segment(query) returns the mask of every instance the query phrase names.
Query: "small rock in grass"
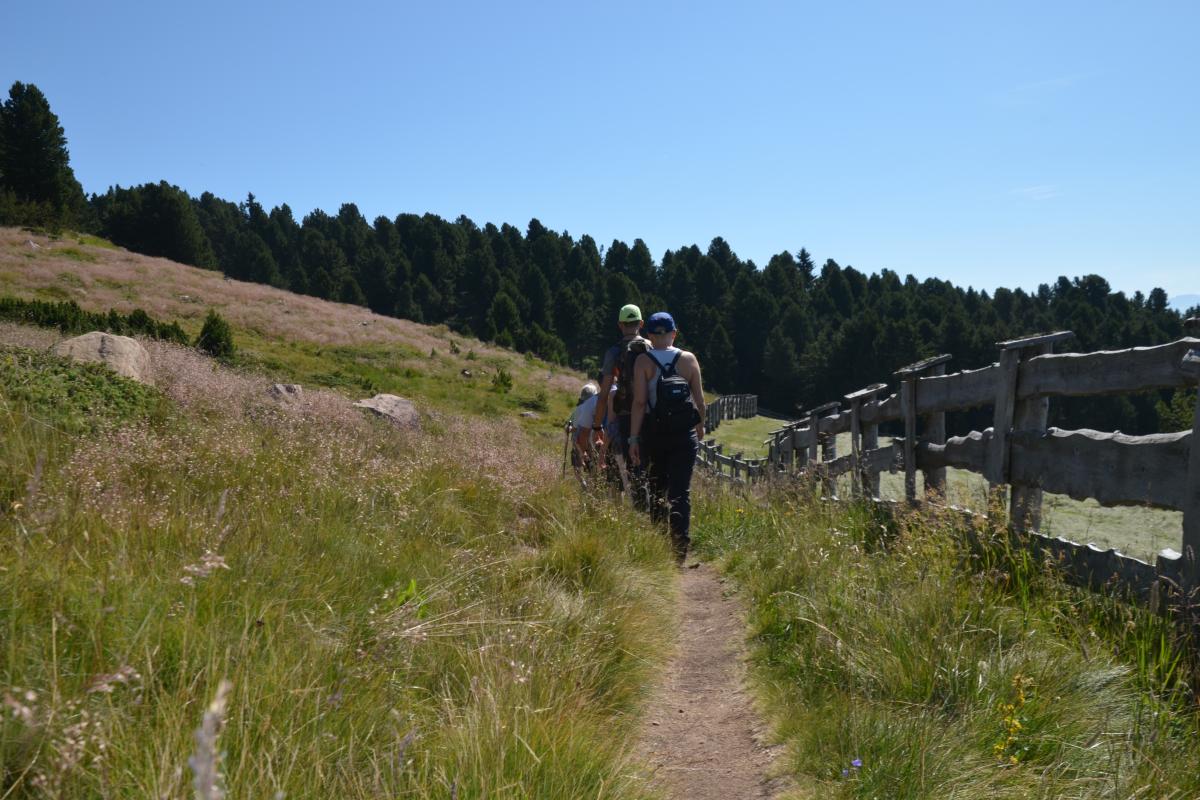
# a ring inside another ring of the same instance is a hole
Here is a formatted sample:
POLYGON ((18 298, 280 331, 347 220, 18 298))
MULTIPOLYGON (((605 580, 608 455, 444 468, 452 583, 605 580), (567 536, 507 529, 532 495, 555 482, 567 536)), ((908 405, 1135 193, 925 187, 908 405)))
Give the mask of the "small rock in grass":
POLYGON ((371 398, 356 402, 354 406, 369 410, 404 428, 420 429, 420 415, 410 400, 392 394, 379 394, 371 398))
POLYGON ((269 392, 275 399, 287 401, 297 400, 301 398, 303 394, 302 386, 295 384, 284 384, 276 383, 269 388, 269 392))

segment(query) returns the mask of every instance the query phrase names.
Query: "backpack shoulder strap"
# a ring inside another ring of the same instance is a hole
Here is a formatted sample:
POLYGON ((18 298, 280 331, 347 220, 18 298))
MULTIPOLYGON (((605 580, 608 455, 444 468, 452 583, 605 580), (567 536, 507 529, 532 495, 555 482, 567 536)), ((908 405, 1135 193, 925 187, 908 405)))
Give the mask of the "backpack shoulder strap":
POLYGON ((664 378, 676 374, 676 366, 683 352, 679 351, 670 362, 664 364, 655 357, 652 357, 652 360, 664 378))

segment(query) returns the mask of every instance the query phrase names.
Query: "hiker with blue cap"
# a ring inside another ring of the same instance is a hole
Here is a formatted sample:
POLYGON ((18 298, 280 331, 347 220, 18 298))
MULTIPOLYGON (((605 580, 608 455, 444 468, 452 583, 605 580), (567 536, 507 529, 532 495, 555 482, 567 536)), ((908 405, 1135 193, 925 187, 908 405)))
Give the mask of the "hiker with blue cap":
POLYGON ((690 484, 700 442, 704 436, 704 417, 705 407, 699 363, 694 354, 675 347, 674 342, 678 331, 673 317, 668 312, 659 312, 650 316, 644 327, 652 347, 635 361, 633 376, 634 399, 629 442, 629 457, 634 465, 644 465, 648 473, 651 515, 658 521, 667 520, 677 559, 682 563, 690 543, 690 484))

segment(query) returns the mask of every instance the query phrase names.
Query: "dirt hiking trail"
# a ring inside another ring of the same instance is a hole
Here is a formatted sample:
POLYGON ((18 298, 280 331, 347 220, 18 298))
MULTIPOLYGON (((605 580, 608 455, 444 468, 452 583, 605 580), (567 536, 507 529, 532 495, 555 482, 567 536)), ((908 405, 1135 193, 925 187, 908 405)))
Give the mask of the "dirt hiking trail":
POLYGON ((760 742, 765 728, 755 711, 745 685, 744 642, 745 632, 742 610, 738 602, 725 596, 725 582, 707 565, 692 567, 690 562, 680 573, 680 630, 676 650, 648 704, 639 745, 642 757, 652 772, 653 782, 674 800, 753 800, 759 798, 782 798, 788 783, 772 777, 771 765, 778 749, 766 747, 760 742))

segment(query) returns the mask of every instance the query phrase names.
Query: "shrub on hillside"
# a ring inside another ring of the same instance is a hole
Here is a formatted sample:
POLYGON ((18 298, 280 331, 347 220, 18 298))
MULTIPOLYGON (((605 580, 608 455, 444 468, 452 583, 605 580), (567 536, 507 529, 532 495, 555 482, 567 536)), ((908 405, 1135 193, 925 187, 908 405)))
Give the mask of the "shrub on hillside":
POLYGON ((123 335, 140 335, 185 345, 189 344, 187 335, 177 323, 160 322, 141 309, 136 309, 126 316, 112 309, 106 313, 84 311, 73 301, 53 302, 22 299, 0 295, 0 320, 4 320, 43 327, 54 327, 70 335, 98 330, 123 335))
POLYGON ((162 395, 153 388, 116 374, 105 365, 96 363, 77 363, 65 358, 22 348, 0 348, 0 394, 23 407, 54 428, 70 433, 96 430, 111 424, 128 421, 153 414, 163 401, 162 395))
POLYGON ((492 386, 494 391, 504 394, 509 392, 513 387, 513 379, 510 373, 501 366, 492 378, 492 386))
POLYGON ((196 347, 205 352, 217 358, 231 358, 235 352, 235 346, 231 329, 227 321, 214 310, 210 309, 206 317, 200 333, 196 341, 196 347))

